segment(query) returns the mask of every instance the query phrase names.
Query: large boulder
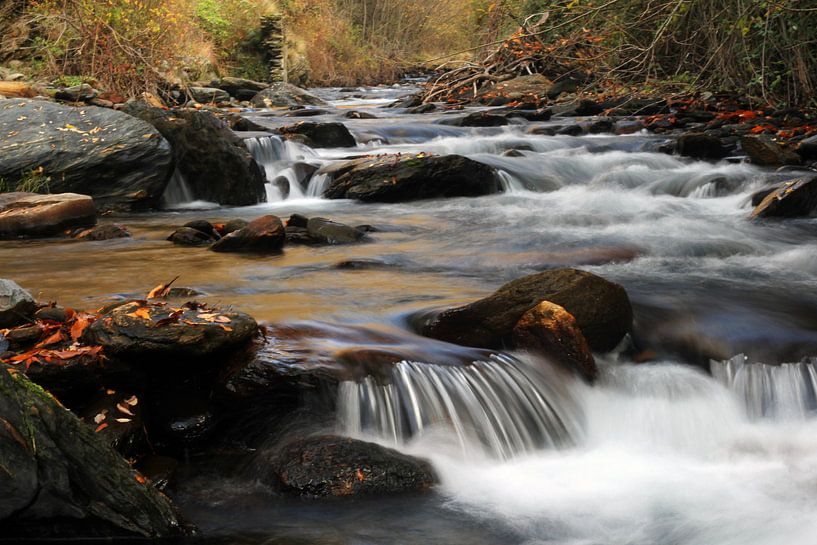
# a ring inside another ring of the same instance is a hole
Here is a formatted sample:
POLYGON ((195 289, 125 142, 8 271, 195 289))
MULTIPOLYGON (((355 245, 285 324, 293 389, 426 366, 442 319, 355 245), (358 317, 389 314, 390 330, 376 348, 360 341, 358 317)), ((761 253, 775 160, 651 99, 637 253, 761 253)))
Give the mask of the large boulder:
POLYGON ((93 196, 98 207, 107 208, 144 208, 156 206, 169 180, 173 167, 173 157, 169 143, 151 125, 124 113, 111 109, 88 106, 78 108, 44 101, 11 99, 0 102, 0 177, 22 189, 35 173, 41 181, 42 190, 54 193, 78 193, 93 196))
POLYGON ((404 492, 425 491, 438 481, 429 463, 376 444, 339 436, 325 435, 295 440, 283 446, 268 459, 268 465, 277 481, 269 483, 285 492, 307 497, 335 497, 369 495, 386 495, 404 492))
POLYGON ((767 194, 752 212, 752 216, 756 218, 781 217, 803 217, 817 214, 817 176, 788 180, 767 194))
POLYGON ((224 77, 219 80, 212 81, 211 85, 225 91, 231 96, 242 100, 251 99, 259 92, 267 88, 270 84, 242 78, 230 77, 224 77))
POLYGON ((501 183, 496 171, 491 167, 459 155, 437 156, 419 154, 415 155, 385 155, 373 157, 365 157, 334 165, 318 171, 317 175, 324 174, 331 175, 332 179, 323 197, 333 199, 353 199, 370 202, 401 202, 442 197, 478 196, 501 192, 501 183))
POLYGON ((49 395, 14 369, 0 364, 0 482, 0 521, 4 539, 63 539, 132 537, 161 538, 183 535, 185 530, 169 500, 146 483, 144 478, 130 468, 126 462, 96 435, 93 428, 84 424, 49 395))
POLYGON ((280 252, 286 240, 286 232, 280 218, 270 215, 257 218, 241 228, 226 235, 211 246, 211 250, 217 252, 273 253, 280 252))
POLYGON ((298 141, 312 148, 334 148, 355 147, 357 144, 355 138, 349 131, 344 124, 336 122, 328 123, 302 122, 294 125, 284 126, 277 130, 286 138, 298 141))
POLYGON ((251 100, 252 105, 259 108, 289 107, 311 105, 320 106, 328 105, 325 101, 303 89, 287 83, 276 83, 257 93, 251 100))
POLYGON ((313 217, 308 220, 306 230, 309 237, 318 244, 345 244, 359 242, 366 236, 365 233, 353 227, 339 223, 320 217, 313 217))
POLYGON ((240 138, 233 133, 224 122, 210 112, 189 109, 168 111, 135 105, 131 107, 128 111, 153 125, 172 145, 177 168, 183 176, 194 198, 226 205, 254 205, 266 199, 265 175, 240 138))
POLYGON ((41 195, 35 193, 13 192, 11 193, 0 193, 0 239, 23 237, 40 237, 57 235, 69 228, 93 226, 96 222, 96 210, 93 199, 89 196, 70 193, 41 195))
POLYGON ((228 102, 231 98, 228 92, 218 88, 206 87, 200 87, 192 86, 187 89, 194 101, 201 103, 215 103, 228 102))
POLYGON ((520 278, 502 286, 497 292, 485 298, 465 306, 444 311, 423 325, 422 333, 427 336, 456 344, 486 348, 497 348, 512 345, 513 329, 526 313, 545 300, 562 307, 573 316, 591 349, 598 351, 611 351, 631 329, 633 314, 629 299, 623 287, 586 271, 567 268, 547 271, 520 278))
POLYGON ((37 303, 29 293, 13 281, 5 279, 0 279, 0 329, 14 326, 25 322, 29 320, 37 309, 37 303))
POLYGON ((211 359, 249 342, 258 331, 257 323, 252 317, 240 312, 207 307, 197 303, 189 303, 175 309, 161 302, 149 301, 131 301, 107 310, 85 330, 81 339, 84 344, 102 346, 106 354, 140 362, 171 360, 178 363, 211 359))

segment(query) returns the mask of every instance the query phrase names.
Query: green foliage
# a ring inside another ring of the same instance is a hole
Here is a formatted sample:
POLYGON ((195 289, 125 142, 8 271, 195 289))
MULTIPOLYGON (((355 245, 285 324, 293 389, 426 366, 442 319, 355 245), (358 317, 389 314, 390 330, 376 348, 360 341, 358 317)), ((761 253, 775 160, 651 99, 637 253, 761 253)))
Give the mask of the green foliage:
POLYGON ((15 181, 0 177, 0 192, 10 192, 14 191, 36 193, 50 193, 50 187, 51 177, 46 175, 43 168, 38 168, 22 173, 19 179, 15 181))

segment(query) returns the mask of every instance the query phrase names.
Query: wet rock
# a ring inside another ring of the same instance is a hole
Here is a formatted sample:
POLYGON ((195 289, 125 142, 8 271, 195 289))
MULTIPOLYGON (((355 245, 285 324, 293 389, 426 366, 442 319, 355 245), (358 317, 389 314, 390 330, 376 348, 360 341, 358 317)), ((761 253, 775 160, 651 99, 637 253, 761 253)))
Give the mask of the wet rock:
POLYGON ((608 133, 614 132, 616 125, 615 121, 611 119, 607 118, 603 118, 595 121, 588 126, 587 132, 591 134, 608 133))
POLYGON ((295 440, 285 445, 269 457, 268 463, 277 478, 272 484, 279 487, 284 492, 305 497, 335 497, 369 495, 387 495, 399 493, 425 491, 438 481, 429 462, 414 458, 376 444, 343 437, 326 435, 295 440))
POLYGON ((429 113, 437 110, 437 106, 431 102, 426 104, 422 104, 418 106, 408 109, 406 113, 411 114, 420 114, 429 113))
POLYGON ((72 102, 90 101, 96 97, 98 93, 92 86, 86 83, 82 84, 58 89, 53 97, 58 100, 72 102))
POLYGON ((233 131, 245 132, 258 132, 267 133, 270 129, 247 118, 239 116, 229 118, 228 122, 230 127, 233 131))
POLYGON ((383 261, 372 259, 352 259, 342 261, 335 264, 334 268, 341 270, 376 270, 394 268, 397 266, 383 261))
POLYGON ((513 329, 524 314, 544 301, 557 304, 574 316, 591 349, 599 351, 611 351, 631 329, 633 316, 628 296, 623 287, 586 271, 568 268, 551 270, 520 278, 502 286, 497 292, 485 298, 465 306, 444 311, 423 326, 422 333, 427 336, 459 345, 488 348, 499 348, 510 343, 513 329))
POLYGON ((153 487, 159 490, 164 490, 172 481, 178 467, 178 461, 172 457, 157 455, 151 455, 140 461, 137 466, 138 470, 146 477, 153 487))
POLYGON ((136 395, 121 393, 109 389, 97 400, 92 403, 82 412, 81 419, 109 446, 127 458, 137 458, 143 455, 148 445, 142 413, 144 405, 136 395))
POLYGON ((158 439, 172 447, 188 447, 203 443, 216 431, 217 419, 212 403, 201 393, 187 391, 181 392, 180 391, 160 392, 151 406, 151 429, 154 430, 158 439))
POLYGON ((415 94, 401 99, 394 102, 386 106, 390 108, 413 108, 422 105, 422 98, 419 94, 415 94))
POLYGON ((377 119, 377 116, 366 112, 352 111, 348 111, 343 116, 349 119, 377 119))
POLYGON ((6 328, 27 322, 33 315, 37 308, 36 302, 30 294, 13 281, 5 279, 0 279, 0 328, 6 328))
POLYGON ((87 328, 81 338, 84 344, 103 346, 105 353, 144 364, 168 360, 178 363, 207 360, 248 343, 257 332, 258 326, 253 318, 241 312, 205 307, 196 303, 187 304, 178 310, 159 302, 132 301, 107 310, 87 328))
POLYGON ((486 112, 475 112, 470 114, 453 118, 440 120, 439 124, 461 127, 495 127, 508 125, 509 121, 504 116, 496 115, 486 112))
POLYGON ((37 323, 28 325, 22 325, 10 330, 6 333, 5 338, 13 349, 21 350, 29 347, 41 340, 45 330, 37 323))
POLYGON ((817 135, 807 138, 803 139, 799 144, 796 151, 802 158, 807 159, 817 159, 817 135))
POLYGON ((525 110, 527 109, 513 108, 515 109, 510 109, 504 114, 509 118, 520 118, 532 122, 542 122, 547 121, 551 118, 553 114, 552 110, 548 108, 541 109, 525 110))
POLYGON ((576 372, 585 379, 592 381, 599 375, 596 364, 587 342, 573 316, 562 307, 544 300, 543 302, 526 312, 514 326, 512 336, 515 348, 527 350, 544 355, 568 369, 576 372))
POLYGON ((231 96, 243 100, 242 96, 246 96, 247 92, 251 92, 250 99, 259 92, 267 88, 269 84, 242 78, 232 77, 224 77, 219 80, 211 82, 211 86, 216 87, 226 92, 231 96))
POLYGON ((59 234, 72 227, 95 225, 96 221, 96 210, 93 199, 89 196, 70 193, 43 195, 33 193, 13 192, 0 194, 0 238, 35 237, 45 237, 59 234))
POLYGON ((226 235, 211 246, 211 250, 219 252, 276 253, 282 251, 286 238, 285 229, 280 219, 276 216, 266 215, 249 222, 245 227, 226 235))
POLYGON ((89 106, 78 108, 44 101, 13 99, 5 101, 0 109, 0 134, 5 135, 0 142, 0 177, 15 183, 36 178, 45 191, 52 193, 76 193, 90 195, 100 208, 143 208, 157 206, 172 173, 173 159, 169 143, 149 124, 119 111, 89 106))
POLYGON ((332 174, 332 180, 323 197, 333 199, 347 198, 370 202, 404 202, 430 198, 486 195, 501 192, 501 184, 496 171, 491 167, 459 155, 435 156, 420 154, 415 156, 409 155, 386 155, 375 157, 366 157, 335 165, 330 170, 322 169, 318 173, 332 174))
POLYGON ((188 91, 193 100, 199 103, 206 104, 226 102, 230 101, 230 95, 228 92, 221 89, 209 87, 197 87, 193 86, 188 88, 188 91))
POLYGON ((244 228, 250 223, 246 220, 240 219, 234 219, 225 223, 223 231, 221 232, 222 236, 226 235, 244 228))
POLYGON ((307 227, 307 231, 310 237, 318 243, 334 245, 337 244, 347 244, 361 241, 365 236, 365 234, 353 227, 332 221, 324 218, 316 217, 308 220, 307 227))
POLYGON ((756 218, 782 217, 787 218, 812 216, 817 214, 817 175, 812 177, 800 178, 785 182, 767 195, 763 199, 754 209, 752 216, 756 218))
POLYGON ((327 105, 325 101, 314 95, 302 89, 290 84, 284 83, 276 83, 256 94, 250 101, 254 107, 261 108, 287 107, 308 105, 319 106, 323 106, 327 105))
POLYGON ((677 151, 681 155, 701 159, 720 159, 728 155, 729 151, 718 137, 703 133, 687 133, 679 136, 676 146, 677 151))
POLYGON ((152 124, 172 145, 177 168, 184 177, 191 191, 193 198, 221 204, 238 206, 258 204, 266 199, 265 175, 248 150, 242 140, 211 112, 191 110, 175 110, 167 111, 155 108, 133 109, 133 114, 152 124))
POLYGON ((55 306, 47 306, 39 309, 35 314, 35 318, 39 320, 43 320, 61 323, 68 321, 69 315, 65 308, 55 306))
POLYGON ((517 149, 510 149, 502 153, 502 156, 514 158, 525 157, 525 154, 521 151, 517 149))
POLYGON ((579 136, 583 135, 585 131, 580 125, 576 124, 572 124, 561 128, 556 131, 556 135, 579 136))
POLYGON ((73 235, 78 240, 98 241, 111 240, 121 238, 129 238, 132 236, 125 226, 111 223, 97 226, 93 228, 81 230, 73 235))
POLYGON ((341 123, 324 123, 302 122, 298 124, 282 127, 278 130, 285 138, 298 140, 312 148, 332 148, 355 147, 357 144, 355 139, 345 126, 341 123))
POLYGON ((181 227, 172 233, 167 239, 177 245, 184 246, 201 246, 213 244, 212 243, 217 240, 211 235, 209 235, 197 229, 189 227, 181 227))
POLYGON ((759 135, 755 136, 745 136, 740 139, 740 144, 743 150, 747 153, 754 164, 765 166, 791 165, 800 163, 800 157, 795 153, 785 148, 765 135, 759 135))
POLYGON ((14 471, 0 471, 0 519, 4 539, 47 539, 136 537, 155 538, 178 536, 187 532, 169 500, 144 482, 141 477, 90 428, 18 372, 0 364, 0 420, 0 461, 14 471))
POLYGON ((216 239, 220 238, 220 235, 216 229, 213 224, 208 221, 204 220, 194 220, 187 223, 183 227, 191 228, 197 230, 211 238, 216 239))
POLYGON ((300 108, 283 114, 283 117, 313 117, 330 114, 328 110, 316 108, 300 108))

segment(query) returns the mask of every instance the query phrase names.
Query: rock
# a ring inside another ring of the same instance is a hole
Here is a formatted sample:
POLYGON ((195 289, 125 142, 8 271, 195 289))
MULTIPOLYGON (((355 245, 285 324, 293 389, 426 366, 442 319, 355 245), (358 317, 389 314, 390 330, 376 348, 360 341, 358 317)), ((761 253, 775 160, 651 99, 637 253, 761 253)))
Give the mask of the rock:
POLYGON ((230 100, 230 95, 228 92, 221 89, 209 87, 189 87, 188 91, 193 99, 197 102, 204 104, 227 102, 230 100))
POLYGON ((226 235, 239 230, 245 227, 250 223, 245 220, 241 219, 234 219, 225 223, 223 231, 221 232, 222 236, 226 235))
POLYGON ((377 119, 377 116, 366 112, 352 111, 348 111, 343 116, 349 119, 377 119))
POLYGON ((588 272, 568 268, 550 270, 521 278, 504 285, 492 295, 465 306, 444 311, 423 326, 422 333, 427 336, 460 345, 486 348, 501 348, 512 340, 512 331, 524 314, 544 301, 557 304, 573 315, 591 349, 598 351, 611 351, 631 329, 633 315, 628 296, 623 287, 588 272))
POLYGON ((239 116, 227 118, 230 128, 235 131, 242 132, 258 132, 267 133, 270 129, 247 118, 239 116))
POLYGON ((78 240, 98 241, 109 240, 120 238, 129 238, 133 235, 124 226, 117 224, 104 224, 88 229, 84 229, 73 235, 78 240))
POLYGON ((429 113, 437 110, 437 106, 431 102, 426 104, 422 104, 418 106, 408 109, 405 113, 412 114, 420 114, 429 113))
POLYGON ((318 117, 316 116, 326 115, 330 113, 328 110, 316 108, 300 108, 283 114, 283 117, 318 117))
POLYGON ((521 118, 531 122, 542 122, 550 120, 553 114, 552 110, 548 108, 528 110, 515 108, 508 111, 505 115, 509 118, 521 118))
POLYGON ((177 245, 184 246, 199 246, 210 245, 216 240, 212 235, 208 235, 200 230, 189 227, 181 227, 172 233, 167 239, 177 245))
POLYGON ((332 174, 332 179, 323 197, 334 199, 355 199, 368 202, 405 202, 415 200, 444 197, 477 196, 499 193, 502 187, 496 171, 491 167, 459 155, 437 156, 419 155, 386 155, 375 157, 365 157, 334 165, 329 169, 320 169, 317 174, 332 174))
POLYGON ((72 102, 89 101, 95 98, 99 94, 91 85, 84 83, 79 85, 58 89, 55 94, 55 98, 59 100, 72 102))
POLYGON ((78 108, 44 101, 15 99, 4 101, 0 107, 0 134, 4 135, 0 143, 0 177, 15 183, 37 176, 50 193, 76 193, 90 195, 100 208, 147 208, 157 206, 172 173, 173 161, 170 145, 152 126, 120 111, 90 106, 78 108))
POLYGON ((337 436, 325 435, 295 440, 285 445, 268 458, 269 467, 275 474, 277 482, 269 483, 279 487, 284 492, 306 497, 335 497, 369 495, 387 495, 399 493, 425 491, 438 481, 429 462, 414 458, 376 444, 337 436))
POLYGON ((307 230, 309 236, 318 243, 331 245, 355 243, 360 241, 365 237, 364 233, 350 226, 334 222, 324 218, 317 217, 308 219, 307 230))
POLYGON ((238 98, 241 93, 249 91, 253 93, 251 97, 267 88, 269 84, 242 78, 232 77, 224 77, 219 80, 212 82, 211 85, 225 91, 231 96, 238 98))
POLYGON ((572 124, 561 128, 556 131, 556 135, 579 136, 584 134, 584 130, 581 125, 576 124, 572 124))
POLYGON ((754 209, 752 216, 756 218, 783 217, 790 218, 812 216, 817 215, 817 176, 813 176, 786 181, 773 191, 767 195, 763 199, 754 209))
POLYGON ((95 225, 96 221, 96 211, 93 199, 88 196, 69 193, 42 195, 34 193, 14 192, 10 193, 0 193, 0 238, 41 237, 56 235, 71 227, 95 225))
POLYGON ((543 302, 526 312, 515 325, 512 332, 512 337, 515 348, 527 350, 547 356, 564 367, 577 373, 591 382, 597 377, 598 371, 592 353, 574 317, 562 307, 544 300, 543 302))
POLYGON ((0 365, 0 444, 0 459, 5 467, 13 470, 0 471, 0 520, 4 539, 62 539, 136 537, 155 539, 178 536, 188 533, 168 499, 145 483, 143 479, 89 427, 64 408, 50 396, 15 370, 0 365))
POLYGON ((28 321, 33 315, 36 310, 37 306, 36 302, 30 294, 13 281, 5 279, 0 279, 0 329, 14 326, 28 321))
POLYGON ((152 426, 150 430, 155 430, 157 438, 172 447, 179 448, 185 448, 200 444, 212 436, 218 423, 212 402, 203 395, 196 392, 179 391, 175 390, 160 392, 150 408, 152 426))
POLYGON ((135 395, 107 390, 102 397, 90 404, 82 413, 81 418, 97 435, 101 439, 112 448, 127 458, 137 458, 143 455, 147 446, 147 439, 142 415, 144 403, 135 395))
POLYGON ((242 206, 258 204, 266 199, 265 175, 244 144, 226 125, 211 112, 191 110, 175 110, 167 111, 159 109, 132 107, 132 113, 152 124, 172 145, 177 168, 183 176, 192 193, 193 198, 226 205, 242 206))
POLYGON ((211 238, 215 239, 219 239, 220 235, 216 229, 213 224, 208 221, 204 220, 194 220, 187 223, 183 227, 191 228, 199 231, 211 238))
POLYGON ((280 128, 279 131, 285 138, 298 140, 312 148, 331 148, 354 147, 357 145, 356 140, 344 125, 336 122, 332 123, 301 122, 294 125, 285 126, 280 128))
POLYGON ((245 344, 257 333, 258 327, 254 319, 244 313, 206 307, 197 303, 188 303, 177 311, 160 302, 131 301, 114 307, 105 312, 85 330, 81 339, 84 344, 103 346, 105 353, 141 363, 156 362, 165 359, 177 363, 197 361, 214 357, 245 344))
POLYGON ((250 222, 244 227, 228 234, 211 246, 211 250, 218 252, 240 252, 273 253, 280 252, 285 242, 286 236, 284 227, 279 217, 268 215, 256 219, 250 222))
POLYGON ((68 322, 69 315, 66 309, 56 306, 47 306, 39 309, 35 314, 35 318, 39 320, 45 320, 60 323, 68 322))
POLYGON ((328 104, 318 97, 302 89, 287 83, 276 83, 256 94, 250 101, 254 107, 261 108, 288 107, 303 105, 325 106, 328 104))
POLYGON ((143 474, 156 489, 163 490, 169 485, 173 478, 179 465, 177 460, 168 456, 150 455, 139 462, 138 467, 139 471, 143 474))
POLYGON ((799 144, 796 151, 802 158, 807 159, 817 159, 817 135, 816 135, 803 139, 799 144))
POLYGON ((73 351, 77 354, 73 356, 66 342, 63 350, 68 353, 65 358, 57 356, 62 352, 57 346, 51 346, 56 352, 48 353, 47 357, 37 357, 23 364, 26 376, 31 380, 54 395, 63 403, 69 406, 86 403, 89 396, 94 395, 102 386, 103 368, 105 363, 98 348, 85 348, 73 351))
POLYGON ((21 325, 10 330, 6 333, 5 338, 15 350, 23 350, 38 342, 42 338, 44 330, 41 326, 35 323, 28 325, 21 325))
POLYGON ((720 159, 729 155, 729 150, 725 147, 720 139, 714 136, 703 133, 685 133, 679 137, 676 146, 677 151, 681 155, 701 159, 720 159))
POLYGON ((765 135, 741 136, 740 143, 741 147, 749 156, 752 162, 757 165, 766 166, 793 165, 800 163, 800 157, 795 153, 785 148, 765 135))
POLYGON ((496 115, 486 112, 476 112, 463 116, 441 120, 439 124, 461 127, 494 127, 508 125, 508 120, 504 116, 496 115))

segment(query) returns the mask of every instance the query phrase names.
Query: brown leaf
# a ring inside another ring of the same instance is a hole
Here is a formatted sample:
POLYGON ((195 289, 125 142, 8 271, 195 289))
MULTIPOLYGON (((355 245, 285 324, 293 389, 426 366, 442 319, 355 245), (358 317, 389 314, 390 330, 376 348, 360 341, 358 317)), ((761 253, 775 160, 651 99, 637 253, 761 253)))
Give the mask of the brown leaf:
POLYGON ((42 347, 58 343, 65 340, 62 331, 57 331, 36 345, 36 347, 42 347))
POLYGON ((147 299, 160 298, 164 298, 168 296, 171 287, 174 282, 178 280, 179 276, 177 276, 169 282, 161 284, 152 289, 147 295, 147 299))
POLYGON ((136 318, 141 318, 147 321, 151 321, 150 313, 148 308, 141 307, 135 310, 134 312, 125 315, 136 318))
POLYGON ((135 395, 125 400, 125 403, 129 405, 130 406, 136 406, 138 403, 138 399, 135 395))
POLYGON ((90 320, 85 316, 81 315, 77 317, 77 318, 70 328, 70 335, 71 339, 75 341, 79 339, 82 335, 84 331, 90 324, 90 320))
POLYGON ((130 416, 134 416, 136 415, 132 412, 131 412, 127 405, 119 404, 117 404, 116 407, 119 411, 130 416))

